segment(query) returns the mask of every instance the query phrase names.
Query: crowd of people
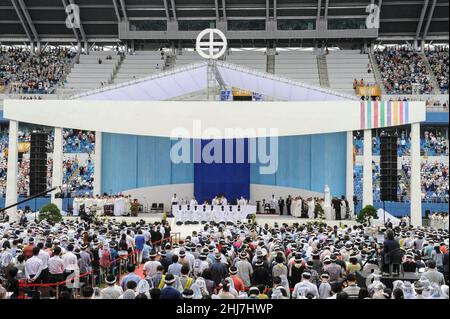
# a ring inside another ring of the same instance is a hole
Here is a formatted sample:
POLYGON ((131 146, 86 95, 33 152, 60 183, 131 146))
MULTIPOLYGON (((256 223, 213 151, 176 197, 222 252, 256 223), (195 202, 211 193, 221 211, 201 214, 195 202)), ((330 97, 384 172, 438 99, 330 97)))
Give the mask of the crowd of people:
POLYGON ((10 93, 17 94, 49 94, 54 92, 59 82, 67 73, 70 65, 76 53, 66 48, 47 48, 39 53, 33 54, 29 48, 0 46, 0 80, 10 87, 10 93))
MULTIPOLYGON (((95 133, 89 131, 85 131, 69 129, 63 129, 63 150, 65 157, 63 165, 64 171, 64 183, 67 183, 72 192, 84 195, 87 193, 91 194, 93 189, 94 164, 90 154, 94 153, 95 143, 95 133), (76 161, 72 155, 75 154, 76 161)), ((6 192, 7 163, 8 137, 8 132, 7 128, 3 128, 0 133, 0 196, 3 196, 6 192)), ((22 152, 18 164, 19 168, 18 183, 19 195, 25 196, 29 196, 29 148, 24 147, 25 152, 22 152)), ((20 127, 18 134, 18 139, 19 143, 30 143, 31 139, 32 128, 26 127, 20 127)), ((47 186, 51 187, 51 182, 53 162, 51 157, 47 158, 47 186)), ((53 152, 53 133, 48 134, 47 147, 47 153, 53 152)))
MULTIPOLYGON (((449 140, 445 136, 445 131, 439 127, 435 127, 431 128, 426 128, 420 140, 421 151, 421 155, 426 156, 449 156, 449 147, 448 149, 449 140)), ((411 143, 410 133, 406 130, 402 130, 398 136, 397 145, 397 153, 399 157, 410 155, 411 143)), ((360 131, 357 131, 353 138, 353 143, 356 155, 363 155, 363 136, 360 131)), ((372 137, 372 154, 376 156, 380 155, 381 147, 381 140, 378 132, 376 135, 372 137)))
POLYGON ((449 94, 449 46, 438 46, 437 47, 431 48, 426 49, 425 52, 440 88, 442 94, 449 94))
POLYGON ((423 94, 428 94, 432 93, 433 88, 431 84, 430 78, 427 72, 425 63, 421 55, 416 52, 411 46, 390 46, 375 52, 375 57, 379 67, 385 89, 388 94, 413 94, 413 85, 418 85, 418 93, 423 94))
POLYGON ((449 165, 441 162, 425 162, 421 164, 422 188, 422 196, 423 200, 434 202, 439 201, 443 199, 447 203, 449 199, 449 165))
POLYGON ((5 222, 0 225, 0 269, 1 275, 0 298, 42 298, 46 297, 66 299, 77 297, 92 299, 442 299, 448 298, 448 229, 441 229, 410 226, 403 221, 399 226, 374 227, 363 225, 332 227, 325 224, 259 225, 253 223, 219 224, 210 222, 182 240, 171 240, 171 228, 167 221, 148 224, 143 220, 129 224, 112 220, 91 223, 72 219, 58 223, 48 222, 18 224, 5 222), (59 283, 73 273, 82 274, 80 290, 63 286, 45 296, 39 288, 27 287, 26 283, 59 283), (397 279, 392 284, 383 280, 381 276, 399 276, 401 272, 411 274, 408 280, 397 279), (362 273, 373 277, 373 283, 361 278, 362 273), (127 269, 128 273, 122 276, 121 269, 127 269))

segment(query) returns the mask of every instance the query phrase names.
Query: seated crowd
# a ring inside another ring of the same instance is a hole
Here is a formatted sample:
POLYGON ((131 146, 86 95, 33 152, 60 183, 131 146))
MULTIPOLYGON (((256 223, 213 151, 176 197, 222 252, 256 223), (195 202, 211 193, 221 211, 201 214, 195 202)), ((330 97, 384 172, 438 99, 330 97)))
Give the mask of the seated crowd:
POLYGON ((429 61, 437 81, 442 94, 449 94, 449 46, 439 46, 432 49, 429 48, 424 51, 429 61))
MULTIPOLYGON (((94 167, 93 162, 89 156, 85 162, 81 163, 77 162, 76 166, 66 155, 64 165, 66 172, 64 181, 69 182, 70 190, 75 191, 83 195, 87 192, 92 192, 93 186, 93 173, 94 167), (76 176, 71 175, 76 171, 76 176), (68 177, 72 177, 69 181, 68 177), (66 165, 70 162, 69 166, 66 165)), ((75 154, 93 153, 95 145, 95 133, 88 131, 65 129, 63 132, 63 152, 67 154, 75 154)), ((8 136, 8 129, 2 129, 0 135, 0 196, 4 196, 6 192, 7 162, 8 136)), ((29 153, 24 153, 18 163, 19 169, 18 181, 19 185, 19 195, 24 196, 29 196, 29 153)), ((26 127, 20 129, 18 133, 18 139, 20 143, 29 143, 31 140, 31 129, 26 127)), ((47 161, 47 186, 51 187, 52 165, 53 167, 51 156, 47 161)), ((51 133, 48 138, 48 142, 47 149, 49 153, 53 151, 53 134, 51 133)))
POLYGON ((29 49, 18 47, 8 47, 0 46, 0 80, 10 87, 10 93, 17 94, 46 94, 53 93, 58 85, 59 81, 66 75, 68 67, 76 53, 66 48, 48 48, 37 54, 33 55, 29 49))
MULTIPOLYGON (((448 149, 449 140, 445 136, 444 130, 438 127, 431 129, 426 129, 421 138, 421 154, 424 156, 449 156, 449 147, 448 149)), ((408 131, 402 130, 397 141, 397 153, 399 157, 410 155, 411 145, 410 133, 408 131)), ((363 155, 363 136, 358 130, 353 138, 353 143, 356 155, 363 155)), ((378 134, 372 137, 372 154, 376 156, 380 155, 381 147, 381 140, 378 134)))
POLYGON ((413 84, 418 84, 418 93, 423 94, 428 94, 432 93, 432 88, 423 58, 411 47, 407 46, 393 46, 376 51, 375 54, 376 60, 379 66, 384 86, 388 94, 413 94, 413 84))
POLYGON ((68 187, 68 191, 75 192, 79 195, 84 195, 87 193, 91 194, 93 189, 94 165, 92 160, 90 156, 84 161, 80 162, 77 158, 73 159, 66 159, 63 164, 64 182, 68 187))
POLYGON ((130 224, 113 220, 106 222, 86 222, 73 220, 57 223, 0 223, 0 270, 3 277, 0 286, 0 298, 54 298, 56 293, 60 299, 79 297, 93 299, 321 299, 448 299, 448 229, 414 228, 403 221, 397 226, 387 223, 385 227, 348 226, 333 227, 322 224, 263 225, 240 223, 209 223, 183 240, 172 240, 169 222, 146 224, 143 220, 130 224), (81 289, 77 290, 65 286, 61 283, 58 291, 33 287, 25 284, 52 283, 61 282, 74 272, 81 273, 81 289), (400 272, 411 273, 408 280, 395 280, 392 285, 382 281, 381 275, 397 276, 400 272), (361 280, 360 271, 373 275, 374 281, 366 287, 366 280, 361 280), (127 268, 128 274, 121 274, 127 268))

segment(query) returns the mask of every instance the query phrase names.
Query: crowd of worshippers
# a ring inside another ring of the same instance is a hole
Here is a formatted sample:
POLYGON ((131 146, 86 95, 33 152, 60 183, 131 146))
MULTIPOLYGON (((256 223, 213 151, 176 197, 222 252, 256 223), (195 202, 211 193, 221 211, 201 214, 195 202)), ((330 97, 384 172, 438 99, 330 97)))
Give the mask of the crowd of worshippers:
MULTIPOLYGON (((426 156, 449 156, 449 141, 442 127, 432 127, 426 129, 421 137, 420 141, 421 153, 426 156)), ((399 157, 410 155, 411 147, 411 140, 410 131, 406 130, 402 130, 397 139, 397 153, 399 157)), ((355 148, 356 155, 363 155, 363 135, 361 131, 356 131, 353 138, 353 144, 355 148)), ((372 137, 372 151, 373 155, 380 155, 381 149, 381 141, 379 133, 378 131, 376 135, 372 137)))
POLYGON ((239 222, 234 225, 209 223, 182 240, 171 240, 169 222, 149 224, 142 220, 131 224, 114 221, 89 223, 72 220, 58 223, 29 223, 24 226, 6 223, 0 224, 0 270, 2 276, 0 294, 3 298, 45 298, 41 288, 21 287, 21 283, 53 283, 62 281, 76 271, 82 276, 80 289, 61 286, 57 293, 49 293, 50 298, 131 299, 364 299, 407 299, 448 298, 448 230, 403 225, 393 228, 388 223, 385 228, 367 227, 363 225, 332 227, 325 224, 276 224, 272 227, 239 222), (401 273, 409 273, 411 280, 395 280, 392 287, 383 282, 381 275, 397 277, 401 273), (373 282, 367 285, 359 280, 360 273, 372 274, 373 282), (124 276, 119 269, 128 269, 124 276))
POLYGON ((445 46, 437 46, 434 48, 428 48, 424 51, 429 61, 431 68, 433 71, 437 81, 439 85, 440 90, 442 94, 449 94, 449 45, 445 46))
POLYGON ((426 65, 423 57, 410 46, 394 46, 390 47, 387 47, 382 50, 377 50, 375 53, 375 57, 379 67, 385 89, 388 94, 413 94, 413 85, 418 85, 418 94, 428 94, 432 93, 433 88, 431 85, 430 77, 427 73, 426 65))
MULTIPOLYGON (((449 166, 444 163, 436 161, 437 162, 421 162, 421 191, 422 201, 431 202, 449 202, 449 166)), ((404 160, 402 164, 402 169, 406 177, 411 177, 411 165, 410 161, 404 160)))
POLYGON ((46 94, 53 93, 59 82, 67 73, 70 64, 76 53, 66 48, 48 48, 38 53, 33 54, 29 49, 21 47, 12 47, 0 46, 0 80, 10 86, 10 93, 17 94, 46 94))
MULTIPOLYGON (((93 189, 93 178, 94 164, 90 155, 87 158, 80 156, 83 160, 73 160, 73 156, 65 155, 63 166, 65 170, 64 180, 71 192, 84 195, 87 193, 91 194, 93 189)), ((63 150, 64 154, 81 154, 85 153, 90 154, 95 150, 95 132, 69 129, 63 129, 63 150)), ((8 129, 2 126, 0 134, 0 196, 3 196, 6 192, 7 162, 7 151, 9 142, 8 137, 8 129)), ((29 172, 30 164, 27 150, 19 160, 18 189, 20 195, 25 196, 29 196, 29 172)), ((29 143, 31 140, 32 127, 21 127, 18 133, 18 139, 19 143, 29 143)), ((51 187, 52 179, 51 181, 53 164, 52 157, 47 157, 47 187, 51 187)), ((47 153, 53 152, 53 143, 54 137, 51 131, 47 140, 47 153)))

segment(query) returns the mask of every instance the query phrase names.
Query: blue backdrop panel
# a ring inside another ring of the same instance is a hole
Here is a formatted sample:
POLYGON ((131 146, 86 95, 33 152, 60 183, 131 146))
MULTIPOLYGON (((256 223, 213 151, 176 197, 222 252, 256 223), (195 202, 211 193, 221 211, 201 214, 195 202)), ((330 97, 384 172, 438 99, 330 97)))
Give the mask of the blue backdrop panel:
POLYGON ((145 137, 141 136, 138 137, 137 158, 137 188, 153 185, 159 185, 170 184, 171 176, 171 169, 170 152, 171 142, 169 138, 157 137, 145 137))
MULTIPOLYGON (((194 177, 194 165, 192 162, 192 154, 190 154, 191 163, 182 163, 174 164, 176 163, 171 163, 171 181, 167 184, 176 184, 193 183, 194 177)), ((171 145, 173 145, 179 141, 176 140, 171 140, 171 145)), ((192 141, 190 141, 190 148, 192 151, 192 141)))
POLYGON ((171 161, 170 156, 170 151, 173 144, 177 142, 164 137, 150 137, 119 134, 103 133, 102 156, 102 192, 108 192, 115 193, 131 189, 153 186, 186 183, 193 183, 193 163, 182 163, 176 164, 171 161))
MULTIPOLYGON (((222 152, 222 163, 206 163, 202 161, 194 164, 194 194, 198 201, 201 202, 206 199, 211 200, 215 195, 223 194, 230 202, 242 196, 249 199, 250 191, 250 165, 248 162, 248 158, 246 155, 244 163, 224 163, 225 159, 225 152, 222 152)), ((248 146, 248 141, 245 139, 244 144, 245 154, 247 154, 248 146)), ((202 147, 210 142, 209 140, 202 140, 201 143, 202 147)), ((223 151, 225 148, 225 140, 221 140, 223 151)), ((233 149, 236 150, 236 140, 233 140, 233 149)))
POLYGON ((131 135, 104 133, 102 136, 102 192, 115 193, 129 189, 133 189, 137 187, 137 161, 138 137, 131 135))
MULTIPOLYGON (((278 168, 277 172, 273 174, 263 175, 259 173, 260 163, 251 163, 251 184, 271 185, 286 187, 299 188, 323 193, 324 185, 328 184, 334 196, 339 196, 345 194, 346 160, 346 133, 334 133, 330 134, 325 134, 297 136, 278 137, 278 168)), ((266 149, 268 146, 268 139, 266 142, 266 149)))

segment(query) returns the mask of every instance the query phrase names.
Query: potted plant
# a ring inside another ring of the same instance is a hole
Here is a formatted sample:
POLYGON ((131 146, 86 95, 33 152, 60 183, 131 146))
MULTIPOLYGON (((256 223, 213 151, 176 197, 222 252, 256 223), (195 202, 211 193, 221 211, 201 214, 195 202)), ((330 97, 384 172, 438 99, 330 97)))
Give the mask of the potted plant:
POLYGON ((54 204, 53 203, 49 203, 41 208, 39 212, 39 220, 41 221, 45 220, 51 222, 58 222, 62 220, 62 216, 60 211, 58 207, 54 204))
POLYGON ((358 223, 370 225, 373 218, 378 218, 377 211, 375 207, 371 205, 366 205, 359 213, 356 220, 357 220, 358 223))
POLYGON ((324 220, 325 218, 324 210, 323 209, 321 205, 319 204, 321 203, 317 203, 315 204, 314 213, 316 217, 317 215, 317 219, 324 220))

